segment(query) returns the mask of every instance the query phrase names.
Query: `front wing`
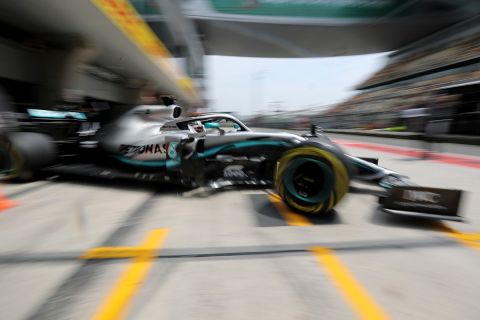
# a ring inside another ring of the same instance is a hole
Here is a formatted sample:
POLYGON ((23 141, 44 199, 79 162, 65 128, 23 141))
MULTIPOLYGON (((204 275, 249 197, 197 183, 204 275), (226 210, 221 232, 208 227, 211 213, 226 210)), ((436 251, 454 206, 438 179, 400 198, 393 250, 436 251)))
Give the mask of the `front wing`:
POLYGON ((464 221, 464 218, 459 215, 459 208, 462 195, 462 191, 447 189, 426 187, 417 185, 405 176, 379 166, 377 161, 372 161, 369 159, 348 156, 356 170, 356 174, 352 177, 354 181, 374 185, 381 188, 376 190, 360 188, 353 188, 353 192, 373 194, 379 197, 379 203, 382 211, 392 214, 421 217, 422 218, 437 219, 457 221, 464 221))
POLYGON ((456 221, 464 221, 464 218, 459 215, 459 207, 462 194, 462 190, 455 190, 415 186, 395 186, 384 196, 379 196, 379 202, 382 210, 387 213, 401 215, 433 219, 449 220, 456 221))

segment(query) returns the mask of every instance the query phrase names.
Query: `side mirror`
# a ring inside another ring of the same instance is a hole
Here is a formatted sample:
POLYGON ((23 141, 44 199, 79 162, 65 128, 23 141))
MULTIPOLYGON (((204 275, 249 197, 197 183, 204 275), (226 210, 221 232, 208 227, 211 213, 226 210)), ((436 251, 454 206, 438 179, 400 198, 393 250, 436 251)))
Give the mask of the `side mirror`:
POLYGON ((233 126, 234 129, 238 131, 239 130, 241 129, 240 125, 239 125, 235 123, 233 126))
POLYGON ((311 124, 310 129, 310 134, 313 136, 318 136, 318 134, 322 134, 323 132, 323 131, 322 127, 318 126, 314 124, 311 124))

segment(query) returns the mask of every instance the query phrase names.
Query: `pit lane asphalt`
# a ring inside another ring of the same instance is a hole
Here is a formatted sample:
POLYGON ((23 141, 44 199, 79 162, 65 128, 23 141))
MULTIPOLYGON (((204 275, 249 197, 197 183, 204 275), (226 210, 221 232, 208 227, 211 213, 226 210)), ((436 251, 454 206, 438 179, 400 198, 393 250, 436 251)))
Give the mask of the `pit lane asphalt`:
MULTIPOLYGON (((298 226, 263 192, 239 191, 225 192, 206 197, 184 197, 181 189, 127 181, 88 180, 64 178, 24 184, 1 185, 1 190, 19 205, 0 213, 0 319, 91 319, 105 306, 116 307, 111 294, 128 267, 136 263, 129 259, 86 260, 79 258, 91 248, 137 246, 155 229, 169 229, 165 243, 157 248, 150 258, 152 265, 130 297, 126 314, 128 319, 353 319, 363 316, 372 319, 380 315, 394 319, 478 319, 480 315, 480 250, 473 245, 480 240, 459 241, 438 224, 421 220, 396 218, 377 211, 374 197, 366 195, 349 195, 337 208, 335 215, 327 219, 308 220, 298 226), (338 259, 353 278, 343 287, 331 270, 340 270, 334 259, 338 259), (309 250, 314 246, 331 249, 326 262, 309 250), (354 305, 367 296, 372 306, 363 311, 354 305)), ((345 147, 353 155, 380 158, 380 164, 409 176, 417 183, 432 186, 468 190, 461 210, 470 223, 444 223, 457 231, 480 234, 480 170, 353 147, 345 147)), ((462 151, 463 146, 447 147, 444 151, 480 155, 480 148, 462 151)), ((355 141, 393 145, 398 142, 388 138, 377 142, 355 136, 355 141)), ((339 140, 354 140, 343 135, 332 135, 339 140)))

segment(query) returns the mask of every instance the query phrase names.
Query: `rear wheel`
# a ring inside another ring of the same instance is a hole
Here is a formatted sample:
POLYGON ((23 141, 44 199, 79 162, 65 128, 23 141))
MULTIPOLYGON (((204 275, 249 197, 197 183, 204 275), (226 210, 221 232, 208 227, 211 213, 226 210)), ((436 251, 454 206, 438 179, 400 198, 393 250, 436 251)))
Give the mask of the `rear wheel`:
POLYGON ((0 180, 14 180, 27 181, 32 179, 37 171, 43 167, 52 164, 56 156, 56 149, 54 144, 50 142, 49 137, 43 134, 28 132, 12 132, 0 137, 0 180))
POLYGON ((334 207, 344 196, 347 193, 349 185, 349 176, 347 168, 344 162, 333 152, 313 146, 305 146, 287 151, 278 161, 275 176, 275 186, 278 193, 288 206, 297 211, 310 214, 323 214, 331 211, 334 207))

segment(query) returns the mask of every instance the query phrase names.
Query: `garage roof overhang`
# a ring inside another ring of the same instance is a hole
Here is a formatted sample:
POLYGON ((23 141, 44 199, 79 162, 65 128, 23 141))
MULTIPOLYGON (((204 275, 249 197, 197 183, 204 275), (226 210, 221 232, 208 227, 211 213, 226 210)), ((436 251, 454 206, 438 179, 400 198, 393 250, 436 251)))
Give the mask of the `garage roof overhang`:
POLYGON ((78 38, 94 48, 96 54, 91 62, 95 64, 120 75, 126 79, 144 81, 148 82, 152 88, 162 92, 175 95, 181 100, 190 104, 200 103, 200 97, 191 79, 184 74, 178 68, 169 52, 127 1, 121 0, 61 0, 46 0, 40 1, 30 0, 20 1, 0 1, 0 20, 19 29, 23 30, 41 39, 52 40, 78 38))

